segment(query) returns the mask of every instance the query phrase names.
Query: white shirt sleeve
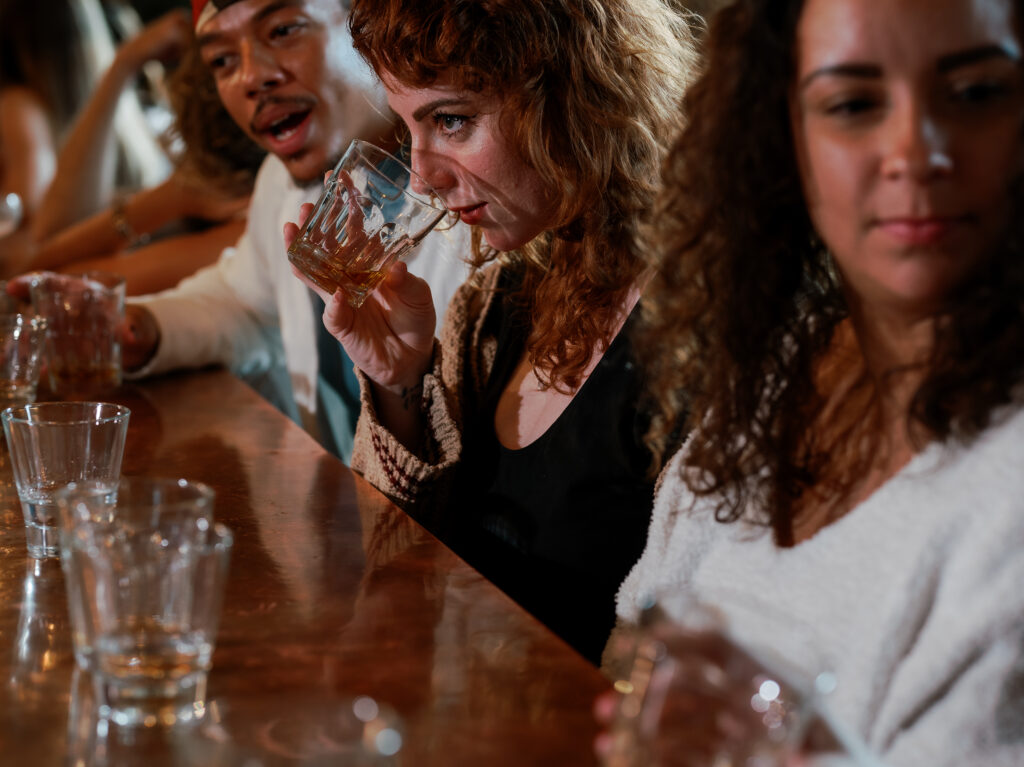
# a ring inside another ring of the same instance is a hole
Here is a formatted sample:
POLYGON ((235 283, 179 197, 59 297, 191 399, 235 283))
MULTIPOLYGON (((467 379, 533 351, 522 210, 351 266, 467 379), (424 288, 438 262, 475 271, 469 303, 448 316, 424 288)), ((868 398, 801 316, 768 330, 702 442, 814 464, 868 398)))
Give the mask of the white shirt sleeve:
POLYGON ((278 315, 269 257, 280 257, 283 247, 281 232, 267 231, 277 225, 282 199, 294 186, 282 162, 271 156, 265 160, 258 173, 245 231, 236 246, 225 249, 216 263, 196 272, 172 289, 136 300, 153 312, 160 328, 161 340, 155 358, 136 376, 153 374, 184 367, 199 367, 211 364, 224 364, 240 375, 249 375, 268 369, 278 351, 278 315))

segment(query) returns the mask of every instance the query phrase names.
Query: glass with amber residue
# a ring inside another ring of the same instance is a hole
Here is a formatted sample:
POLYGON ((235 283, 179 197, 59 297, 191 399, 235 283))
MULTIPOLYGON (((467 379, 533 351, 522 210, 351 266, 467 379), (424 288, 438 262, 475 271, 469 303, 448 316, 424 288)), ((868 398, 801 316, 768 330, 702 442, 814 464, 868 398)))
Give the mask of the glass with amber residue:
POLYGON ((341 290, 351 306, 358 308, 383 279, 392 263, 406 256, 449 212, 438 195, 399 158, 367 142, 354 140, 330 177, 320 198, 288 251, 289 261, 313 283, 331 294, 341 290))
POLYGON ((123 276, 105 272, 93 271, 75 275, 44 273, 36 276, 31 283, 31 297, 34 311, 46 320, 48 342, 46 358, 50 390, 63 399, 86 399, 109 393, 119 387, 122 381, 120 326, 124 318, 126 288, 123 276))

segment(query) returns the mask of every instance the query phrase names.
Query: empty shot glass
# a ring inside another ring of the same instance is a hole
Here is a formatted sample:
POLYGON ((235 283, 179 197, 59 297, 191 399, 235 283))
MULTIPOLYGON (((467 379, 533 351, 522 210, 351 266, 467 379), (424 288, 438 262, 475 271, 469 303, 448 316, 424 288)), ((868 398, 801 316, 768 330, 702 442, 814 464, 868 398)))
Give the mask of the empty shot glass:
POLYGON ((16 486, 24 515, 29 556, 38 558, 59 556, 58 536, 59 520, 56 503, 56 493, 70 482, 87 481, 110 488, 116 486, 120 472, 130 413, 129 409, 120 405, 98 402, 44 402, 5 409, 1 414, 16 486))
POLYGON ((79 665, 90 668, 96 679, 98 695, 106 717, 120 726, 170 725, 199 719, 204 715, 206 680, 211 664, 233 536, 227 528, 212 521, 213 491, 203 484, 181 480, 125 476, 112 494, 87 483, 68 486, 60 495, 62 554, 76 655, 79 665))
POLYGON ((0 409, 32 403, 36 398, 46 340, 46 321, 41 317, 16 313, 0 315, 0 409))
POLYGON ((119 387, 123 377, 119 328, 125 313, 125 279, 119 275, 97 271, 76 275, 41 273, 32 280, 30 290, 33 308, 47 323, 47 362, 48 380, 51 391, 64 399, 74 399, 95 397, 119 387))
POLYGON ((350 145, 327 182, 324 190, 288 251, 289 261, 308 279, 331 294, 342 289, 350 305, 358 308, 382 280, 393 261, 403 258, 449 213, 438 195, 399 158, 367 142, 355 140, 350 145))

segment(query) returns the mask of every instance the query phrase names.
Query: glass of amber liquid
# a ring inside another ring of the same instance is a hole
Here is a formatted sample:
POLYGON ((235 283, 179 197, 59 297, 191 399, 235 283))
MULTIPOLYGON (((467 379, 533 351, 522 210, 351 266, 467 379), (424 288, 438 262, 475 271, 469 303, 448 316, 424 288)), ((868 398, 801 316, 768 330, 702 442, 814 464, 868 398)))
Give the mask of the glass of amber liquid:
POLYGON ((88 399, 118 387, 122 381, 121 349, 119 327, 124 318, 125 302, 125 281, 122 276, 108 272, 94 271, 75 275, 42 273, 33 280, 30 291, 34 310, 45 319, 47 328, 47 345, 46 360, 50 390, 63 399, 88 399))
POLYGON ((406 256, 449 212, 440 198, 402 159, 367 142, 356 140, 351 143, 327 182, 324 190, 288 251, 289 261, 313 283, 332 294, 343 291, 349 304, 357 309, 382 280, 393 262, 406 256))

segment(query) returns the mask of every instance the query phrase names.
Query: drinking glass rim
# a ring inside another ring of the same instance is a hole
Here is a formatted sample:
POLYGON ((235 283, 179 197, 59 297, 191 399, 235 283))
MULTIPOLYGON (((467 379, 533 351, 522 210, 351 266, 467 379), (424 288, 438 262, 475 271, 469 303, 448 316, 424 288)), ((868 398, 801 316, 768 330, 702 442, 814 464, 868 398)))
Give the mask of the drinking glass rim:
MULTIPOLYGON (((225 535, 214 518, 216 493, 211 486, 203 482, 180 477, 141 475, 119 475, 114 483, 103 480, 74 480, 55 491, 54 500, 60 511, 60 526, 63 533, 71 534, 80 529, 96 529, 98 520, 88 505, 90 499, 101 498, 104 505, 113 493, 117 499, 112 508, 114 515, 105 522, 111 524, 115 521, 124 529, 137 532, 160 527, 159 519, 180 520, 183 512, 194 522, 202 537, 192 542, 203 551, 220 542, 225 535), (123 502, 135 509, 135 513, 116 513, 117 505, 123 502), (170 497, 173 490, 187 491, 180 497, 170 497), (82 497, 86 504, 83 508, 76 501, 82 497)), ((231 544, 232 538, 228 530, 227 545, 231 544)))
POLYGON ((93 281, 111 290, 116 290, 126 285, 126 280, 125 276, 119 273, 105 270, 88 270, 83 272, 70 273, 66 276, 78 277, 93 281))
POLYGON ((353 149, 365 159, 369 160, 372 166, 376 168, 376 163, 371 162, 372 158, 364 149, 369 149, 384 155, 394 161, 413 177, 419 180, 430 191, 428 196, 408 188, 402 191, 419 202, 446 214, 450 212, 440 195, 422 176, 411 168, 410 164, 394 154, 393 152, 386 150, 371 142, 360 139, 353 139, 348 149, 336 166, 331 177, 331 184, 337 184, 337 175, 346 156, 353 149))
POLYGON ((69 425, 86 423, 100 425, 127 420, 131 413, 130 409, 120 404, 97 401, 56 401, 52 402, 39 402, 5 408, 0 415, 5 423, 56 425, 69 425), (44 410, 68 412, 77 409, 85 413, 90 409, 94 412, 114 409, 113 414, 86 416, 75 419, 56 420, 51 417, 30 417, 31 413, 40 412, 44 410))
POLYGON ((57 273, 53 272, 40 272, 34 275, 29 284, 30 291, 39 287, 49 277, 57 277, 72 278, 95 283, 107 290, 116 291, 126 287, 126 277, 118 272, 94 269, 80 272, 57 273))
MULTIPOLYGON (((161 505, 172 508, 180 503, 191 503, 198 499, 212 504, 215 500, 216 492, 211 486, 204 482, 183 477, 138 475, 120 475, 117 480, 117 486, 119 490, 124 486, 130 487, 134 484, 141 487, 148 485, 155 488, 165 488, 174 487, 180 489, 190 488, 196 492, 196 498, 165 503, 161 505)), ((77 480, 68 483, 57 491, 56 495, 65 497, 81 491, 87 492, 94 481, 90 480, 77 480)))

